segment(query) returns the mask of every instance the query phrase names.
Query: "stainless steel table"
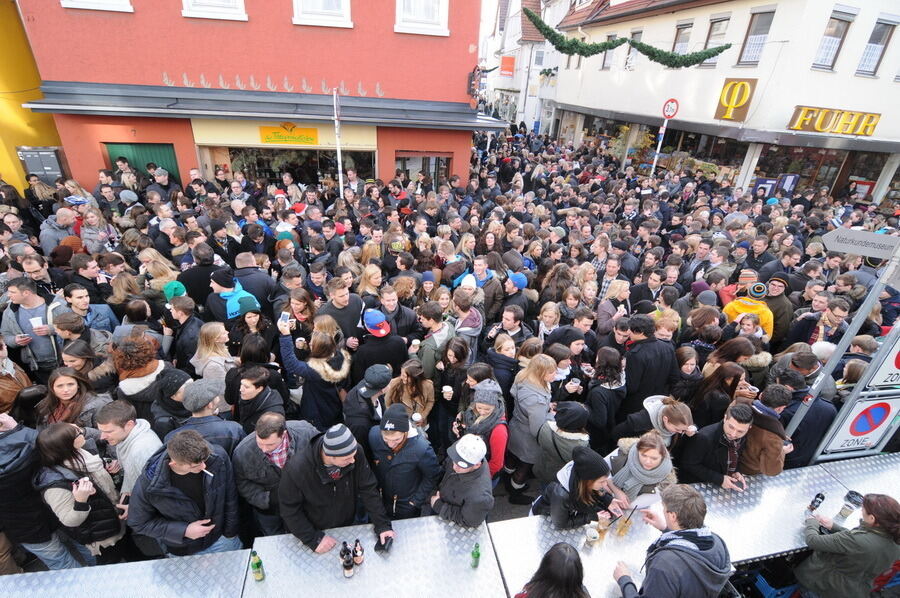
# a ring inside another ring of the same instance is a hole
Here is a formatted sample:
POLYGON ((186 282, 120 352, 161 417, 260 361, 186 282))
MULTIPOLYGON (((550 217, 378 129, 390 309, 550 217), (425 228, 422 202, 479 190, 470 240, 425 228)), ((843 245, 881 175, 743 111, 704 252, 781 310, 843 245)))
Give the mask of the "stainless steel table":
POLYGON ((778 477, 748 476, 748 487, 743 493, 707 484, 695 484, 696 488, 703 494, 707 505, 706 525, 724 539, 733 563, 743 563, 790 553, 807 548, 803 535, 806 507, 817 493, 822 492, 827 497, 817 512, 830 517, 840 510, 846 490, 833 476, 818 466, 783 471, 778 477))
POLYGON ((263 562, 266 579, 257 583, 249 573, 244 583, 244 598, 303 595, 318 598, 387 595, 397 598, 424 596, 430 598, 505 597, 505 591, 487 527, 467 528, 443 521, 435 516, 392 522, 397 535, 389 554, 376 553, 374 548, 376 541, 372 525, 357 525, 325 531, 340 543, 327 554, 317 554, 291 535, 260 537, 255 540, 254 547, 263 562), (365 550, 365 562, 356 568, 353 577, 345 579, 338 554, 341 541, 353 542, 360 538, 365 550), (476 542, 480 544, 481 561, 477 568, 472 568, 470 554, 476 542))
MULTIPOLYGON (((488 524, 497 553, 504 580, 511 596, 519 592, 529 580, 537 569, 544 554, 557 542, 567 542, 579 551, 583 564, 585 585, 593 598, 617 598, 622 595, 612 576, 616 563, 621 560, 629 566, 634 580, 639 585, 644 576, 641 572, 648 546, 660 536, 659 531, 643 522, 638 511, 633 518, 627 534, 623 537, 617 536, 615 523, 603 541, 592 544, 586 542, 584 527, 565 530, 555 529, 546 516, 531 516, 488 524)), ((662 515, 661 504, 657 501, 651 508, 662 515)))
POLYGON ((28 573, 0 577, 0 595, 4 598, 37 598, 41 596, 91 596, 99 598, 179 598, 192 597, 215 598, 240 598, 249 559, 249 549, 205 555, 167 558, 158 560, 64 570, 28 573))
POLYGON ((844 486, 849 490, 854 490, 862 494, 873 493, 878 493, 891 495, 897 498, 900 487, 900 453, 892 453, 860 458, 822 463, 820 466, 833 476, 844 486))

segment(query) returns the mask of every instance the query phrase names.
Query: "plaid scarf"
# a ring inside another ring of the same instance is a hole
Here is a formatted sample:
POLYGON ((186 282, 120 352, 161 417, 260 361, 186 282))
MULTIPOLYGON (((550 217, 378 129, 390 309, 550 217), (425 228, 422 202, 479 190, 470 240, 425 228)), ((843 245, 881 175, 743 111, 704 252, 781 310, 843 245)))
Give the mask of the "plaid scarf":
POLYGON ((737 471, 740 453, 742 449, 745 439, 745 437, 735 440, 730 440, 723 434, 719 441, 727 448, 727 468, 726 475, 732 475, 737 471))
POLYGON ((290 442, 289 433, 285 432, 281 444, 275 449, 269 452, 264 453, 267 459, 277 467, 282 470, 285 465, 288 457, 290 442))

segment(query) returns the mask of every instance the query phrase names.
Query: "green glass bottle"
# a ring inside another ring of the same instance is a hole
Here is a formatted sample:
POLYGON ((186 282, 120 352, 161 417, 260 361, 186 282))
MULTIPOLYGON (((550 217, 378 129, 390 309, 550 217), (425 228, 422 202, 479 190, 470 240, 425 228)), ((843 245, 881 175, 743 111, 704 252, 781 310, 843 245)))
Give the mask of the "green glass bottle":
POLYGON ((479 565, 480 557, 480 547, 478 543, 476 543, 471 553, 471 567, 476 569, 479 565))
POLYGON ((254 578, 257 582, 265 580, 265 572, 261 558, 257 555, 256 551, 251 551, 250 562, 250 567, 254 578))

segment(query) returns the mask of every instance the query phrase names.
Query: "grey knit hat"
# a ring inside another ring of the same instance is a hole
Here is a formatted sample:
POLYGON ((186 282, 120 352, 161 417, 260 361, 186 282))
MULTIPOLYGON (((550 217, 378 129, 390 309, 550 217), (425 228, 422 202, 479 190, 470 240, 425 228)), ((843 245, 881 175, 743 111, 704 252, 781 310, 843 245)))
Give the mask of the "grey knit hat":
POLYGON ((199 379, 188 384, 185 388, 182 402, 185 409, 193 413, 200 411, 206 407, 218 396, 223 396, 225 391, 225 382, 221 379, 199 379))
POLYGON ((357 441, 345 424, 335 424, 325 432, 323 443, 323 452, 327 455, 333 457, 344 457, 353 454, 357 449, 357 441))

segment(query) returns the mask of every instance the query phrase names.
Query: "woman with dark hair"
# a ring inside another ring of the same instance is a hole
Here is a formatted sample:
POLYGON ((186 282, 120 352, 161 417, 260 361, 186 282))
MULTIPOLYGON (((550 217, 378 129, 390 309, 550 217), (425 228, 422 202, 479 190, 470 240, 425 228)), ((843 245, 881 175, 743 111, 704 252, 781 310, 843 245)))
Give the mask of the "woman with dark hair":
POLYGON ((451 435, 451 425, 454 419, 460 411, 460 400, 463 394, 463 389, 466 385, 466 366, 469 350, 468 343, 459 337, 453 337, 445 344, 441 360, 435 365, 436 373, 436 385, 440 388, 439 393, 435 397, 435 407, 432 412, 431 421, 435 424, 434 430, 430 430, 430 436, 436 452, 441 457, 452 442, 451 435), (445 393, 446 386, 452 389, 445 393))
POLYGON ((290 324, 279 320, 277 326, 280 333, 279 341, 281 355, 286 373, 304 378, 303 395, 299 410, 301 417, 322 431, 342 421, 342 397, 346 392, 346 383, 350 370, 350 356, 345 349, 339 349, 332 336, 318 331, 313 331, 309 345, 310 349, 308 360, 304 361, 297 359, 291 335, 290 324))
POLYGON ((87 379, 96 393, 109 393, 118 385, 118 379, 116 370, 111 358, 96 355, 88 343, 80 338, 66 344, 62 350, 62 361, 65 366, 73 369, 87 379))
POLYGON ((296 408, 296 403, 289 402, 290 397, 288 389, 281 374, 279 365, 271 361, 271 348, 266 339, 257 334, 249 334, 244 337, 239 356, 240 366, 231 369, 226 373, 224 399, 230 405, 234 405, 240 397, 240 382, 243 371, 251 367, 262 366, 268 370, 268 381, 266 386, 273 389, 282 397, 286 412, 290 413, 292 404, 296 408))
POLYGON ((269 318, 262 314, 260 308, 255 307, 244 312, 232 326, 229 332, 229 348, 231 355, 236 356, 240 354, 243 341, 248 335, 255 334, 260 336, 268 343, 269 351, 273 349, 278 333, 276 328, 269 318))
POLYGON ((662 482, 677 483, 669 451, 657 430, 651 430, 637 439, 619 439, 619 454, 611 459, 612 482, 632 501, 642 494, 652 494, 662 482))
POLYGON ((587 429, 590 436, 590 447, 603 455, 613 448, 612 433, 618 411, 625 397, 626 392, 625 383, 624 360, 617 350, 610 347, 601 347, 597 353, 595 364, 595 377, 588 385, 585 405, 589 411, 587 429))
POLYGON ((751 341, 745 337, 737 337, 727 341, 721 345, 709 356, 705 365, 702 369, 703 376, 707 377, 717 368, 722 364, 728 362, 733 362, 739 365, 743 364, 755 354, 756 349, 751 341))
POLYGON ((80 374, 70 367, 61 367, 52 372, 47 383, 48 395, 36 405, 39 426, 57 423, 70 423, 85 428, 87 437, 91 439, 99 438, 100 432, 96 427, 95 416, 98 409, 112 401, 108 395, 98 395, 93 392, 88 381, 80 374))
POLYGON ((866 494, 863 499, 859 526, 853 529, 845 529, 825 516, 817 515, 806 520, 805 539, 813 554, 794 571, 801 586, 801 596, 808 598, 822 597, 863 598, 870 596, 874 580, 900 558, 900 503, 892 497, 881 494, 866 494), (821 526, 826 529, 827 533, 820 531, 821 526))
POLYGON ((99 555, 103 564, 118 562, 121 556, 112 547, 125 535, 124 521, 120 519, 115 506, 119 500, 118 492, 110 475, 105 469, 103 460, 84 449, 86 440, 83 428, 71 423, 52 423, 37 434, 36 447, 43 468, 34 477, 34 485, 70 537, 76 542, 75 548, 87 565, 95 564, 99 555))
POLYGON ((516 359, 516 346, 514 341, 508 334, 499 333, 494 341, 493 346, 488 349, 485 355, 485 361, 493 368, 495 378, 503 392, 504 398, 508 401, 510 400, 509 393, 512 383, 518 370, 518 362, 516 359))
MULTIPOLYGON (((699 428, 722 421, 728 406, 737 396, 746 396, 748 391, 738 391, 746 373, 741 366, 733 362, 725 362, 702 380, 691 398, 689 405, 692 413, 694 424, 699 428)), ((752 400, 756 396, 748 396, 752 400)))
POLYGON ((560 469, 555 480, 546 486, 541 495, 532 506, 531 515, 549 515, 552 525, 559 529, 571 529, 596 521, 601 518, 609 519, 613 515, 621 515, 623 509, 628 507, 628 502, 623 493, 610 482, 610 467, 601 456, 586 446, 579 446, 574 449, 571 460, 560 469))
MULTIPOLYGON (((309 355, 309 343, 311 339, 316 315, 316 307, 312 296, 308 290, 304 288, 291 289, 289 300, 282 309, 289 314, 289 331, 297 359, 302 360, 309 355)), ((276 318, 281 314, 276 314, 276 318)))
POLYGON ((421 419, 417 425, 427 430, 428 417, 434 405, 435 397, 433 381, 425 377, 421 362, 417 359, 411 359, 404 363, 398 376, 391 380, 385 391, 385 408, 395 403, 402 403, 406 408, 408 416, 412 419, 415 414, 421 414, 421 419))
POLYGON ((685 401, 693 397, 697 387, 703 378, 698 362, 699 359, 698 354, 694 347, 690 346, 683 346, 676 349, 675 354, 679 369, 679 380, 672 385, 671 394, 674 398, 680 401, 685 401))

